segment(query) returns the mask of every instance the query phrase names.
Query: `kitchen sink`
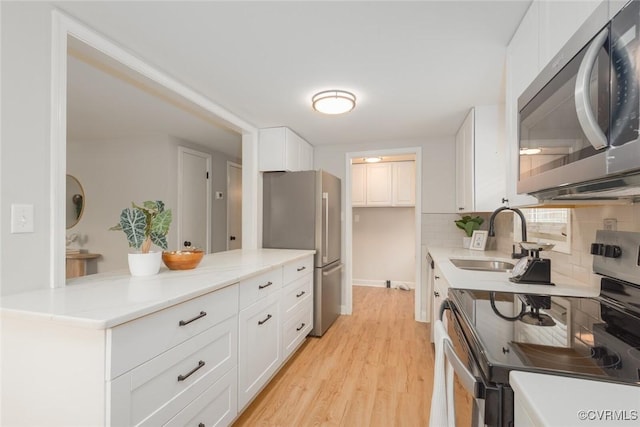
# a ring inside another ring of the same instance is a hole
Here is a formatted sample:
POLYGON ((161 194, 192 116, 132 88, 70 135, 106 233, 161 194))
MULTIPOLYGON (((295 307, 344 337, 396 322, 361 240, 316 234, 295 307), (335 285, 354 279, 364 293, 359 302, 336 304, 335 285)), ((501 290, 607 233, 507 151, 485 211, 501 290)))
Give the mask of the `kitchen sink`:
POLYGON ((514 264, 505 261, 491 260, 458 259, 449 259, 457 268, 467 270, 481 271, 496 272, 509 272, 514 268, 514 264))

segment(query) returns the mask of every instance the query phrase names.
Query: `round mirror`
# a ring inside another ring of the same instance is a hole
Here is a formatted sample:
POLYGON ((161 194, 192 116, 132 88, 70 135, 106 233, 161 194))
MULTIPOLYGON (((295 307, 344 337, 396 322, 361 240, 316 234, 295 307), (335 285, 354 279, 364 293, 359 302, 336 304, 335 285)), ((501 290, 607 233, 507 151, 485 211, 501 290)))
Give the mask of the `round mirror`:
POLYGON ((85 198, 84 192, 81 184, 73 175, 66 175, 66 229, 69 229, 75 226, 79 221, 84 210, 85 198))

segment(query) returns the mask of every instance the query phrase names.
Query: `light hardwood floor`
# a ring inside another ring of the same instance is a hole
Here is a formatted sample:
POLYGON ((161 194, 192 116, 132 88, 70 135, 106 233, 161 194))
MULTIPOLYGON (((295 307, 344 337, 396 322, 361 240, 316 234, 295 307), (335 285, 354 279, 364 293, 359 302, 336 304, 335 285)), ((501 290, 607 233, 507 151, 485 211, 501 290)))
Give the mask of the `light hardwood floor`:
POLYGON ((427 426, 429 417, 434 357, 433 348, 429 341, 429 324, 414 322, 414 292, 383 288, 353 287, 353 315, 340 317, 322 338, 309 338, 271 382, 244 412, 233 426, 427 426))

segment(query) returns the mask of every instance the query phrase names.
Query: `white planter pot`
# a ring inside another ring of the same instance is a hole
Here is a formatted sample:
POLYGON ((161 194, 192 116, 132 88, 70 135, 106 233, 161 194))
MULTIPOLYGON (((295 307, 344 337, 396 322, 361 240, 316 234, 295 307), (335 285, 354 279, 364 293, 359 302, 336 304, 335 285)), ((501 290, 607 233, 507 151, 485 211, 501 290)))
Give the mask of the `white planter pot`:
POLYGON ((463 237, 463 248, 467 248, 466 249, 470 248, 471 241, 471 237, 463 237))
POLYGON ((130 272, 132 276, 146 276, 158 274, 162 260, 162 252, 156 251, 157 252, 141 253, 128 253, 128 261, 130 272))

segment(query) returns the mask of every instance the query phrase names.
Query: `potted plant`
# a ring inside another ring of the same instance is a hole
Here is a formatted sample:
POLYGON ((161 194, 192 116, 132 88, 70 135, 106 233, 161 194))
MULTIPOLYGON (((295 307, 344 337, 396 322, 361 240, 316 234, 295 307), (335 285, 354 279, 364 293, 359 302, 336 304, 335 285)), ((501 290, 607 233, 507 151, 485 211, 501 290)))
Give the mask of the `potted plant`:
POLYGON ((161 264, 162 251, 150 251, 152 243, 163 249, 167 249, 167 242, 166 238, 172 219, 171 210, 166 210, 163 201, 146 201, 140 206, 132 202, 132 207, 123 209, 120 215, 119 223, 109 230, 122 230, 127 237, 129 245, 137 251, 128 255, 129 268, 133 276, 143 276, 157 274, 161 264))
POLYGON ((478 216, 473 217, 468 215, 464 215, 461 219, 453 221, 456 226, 464 231, 466 235, 463 239, 463 248, 469 248, 470 246, 471 239, 474 230, 478 230, 484 221, 484 219, 478 216))

